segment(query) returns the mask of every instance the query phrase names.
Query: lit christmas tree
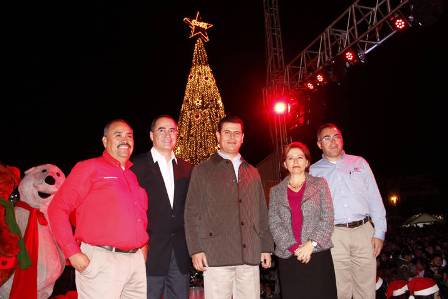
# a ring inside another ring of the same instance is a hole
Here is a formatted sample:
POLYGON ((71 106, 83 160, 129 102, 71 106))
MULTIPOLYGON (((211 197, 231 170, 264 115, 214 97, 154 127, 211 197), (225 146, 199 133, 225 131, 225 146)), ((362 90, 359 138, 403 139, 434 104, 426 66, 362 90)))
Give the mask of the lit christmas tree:
POLYGON ((211 69, 208 63, 207 56, 203 41, 208 41, 206 30, 213 26, 211 24, 199 21, 199 11, 194 19, 185 18, 184 21, 190 26, 191 30, 190 37, 198 35, 195 45, 192 66, 189 74, 179 120, 179 132, 177 146, 175 150, 176 156, 180 157, 195 165, 204 160, 217 151, 218 147, 217 139, 215 134, 219 120, 225 116, 223 103, 211 69))

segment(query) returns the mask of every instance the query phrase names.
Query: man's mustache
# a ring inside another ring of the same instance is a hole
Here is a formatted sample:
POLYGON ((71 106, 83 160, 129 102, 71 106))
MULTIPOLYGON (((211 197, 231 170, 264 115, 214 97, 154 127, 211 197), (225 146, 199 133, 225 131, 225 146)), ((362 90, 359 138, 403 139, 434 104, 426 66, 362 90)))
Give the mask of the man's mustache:
POLYGON ((127 147, 131 148, 131 145, 130 144, 126 142, 121 142, 123 143, 118 144, 117 148, 124 145, 129 146, 127 147))

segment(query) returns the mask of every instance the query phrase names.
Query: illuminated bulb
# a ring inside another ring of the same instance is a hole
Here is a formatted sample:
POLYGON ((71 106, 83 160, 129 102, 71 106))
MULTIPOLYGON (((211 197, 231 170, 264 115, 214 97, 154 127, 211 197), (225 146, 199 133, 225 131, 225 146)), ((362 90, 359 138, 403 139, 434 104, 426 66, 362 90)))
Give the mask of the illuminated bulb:
POLYGON ((283 114, 287 111, 287 107, 286 103, 282 102, 277 102, 274 106, 274 112, 277 114, 283 114))

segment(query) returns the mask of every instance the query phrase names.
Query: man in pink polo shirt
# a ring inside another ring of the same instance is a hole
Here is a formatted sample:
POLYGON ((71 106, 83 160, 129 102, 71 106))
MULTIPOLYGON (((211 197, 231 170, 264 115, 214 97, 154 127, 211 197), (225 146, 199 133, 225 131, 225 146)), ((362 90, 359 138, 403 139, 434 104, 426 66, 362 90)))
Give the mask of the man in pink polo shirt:
POLYGON ((133 131, 126 121, 118 119, 111 121, 105 126, 102 141, 105 148, 102 156, 77 163, 52 201, 48 209, 48 213, 51 227, 57 241, 66 256, 76 270, 76 284, 79 298, 137 298, 146 299, 146 275, 145 266, 146 246, 148 241, 147 226, 147 212, 148 200, 145 190, 139 186, 136 176, 129 168, 133 165, 129 160, 134 146, 133 131), (76 214, 76 228, 73 235, 69 219, 69 215, 73 210, 76 214))

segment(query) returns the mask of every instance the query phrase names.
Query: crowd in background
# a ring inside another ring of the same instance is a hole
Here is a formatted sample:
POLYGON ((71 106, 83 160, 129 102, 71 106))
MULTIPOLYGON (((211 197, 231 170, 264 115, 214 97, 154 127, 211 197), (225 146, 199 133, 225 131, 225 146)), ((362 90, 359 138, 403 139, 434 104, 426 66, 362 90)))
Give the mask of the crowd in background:
POLYGON ((448 269, 447 265, 448 255, 448 225, 444 224, 435 224, 422 227, 397 228, 388 232, 383 250, 377 260, 378 270, 378 275, 383 278, 386 282, 398 279, 408 280, 415 277, 426 277, 433 278, 439 286, 441 298, 448 298, 448 269))

